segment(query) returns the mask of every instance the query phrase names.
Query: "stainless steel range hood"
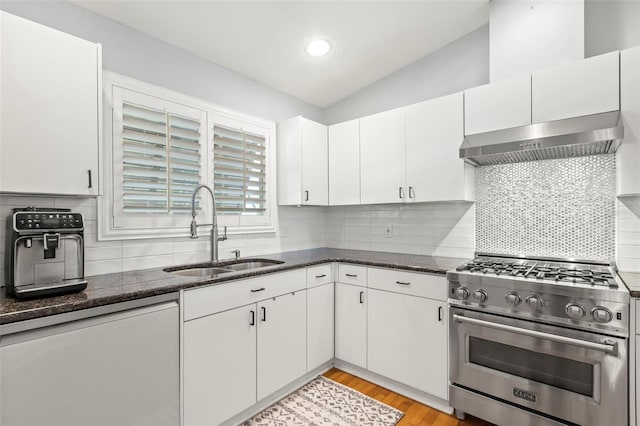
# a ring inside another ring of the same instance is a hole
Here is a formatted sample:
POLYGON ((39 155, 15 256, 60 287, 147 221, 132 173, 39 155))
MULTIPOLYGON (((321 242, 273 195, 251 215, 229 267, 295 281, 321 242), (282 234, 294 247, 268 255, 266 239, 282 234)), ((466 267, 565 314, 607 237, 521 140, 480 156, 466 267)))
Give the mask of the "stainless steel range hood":
POLYGON ((466 136, 460 148, 460 158, 474 165, 485 165, 509 163, 613 153, 617 150, 624 135, 624 129, 619 111, 609 112, 549 122, 542 123, 466 136))

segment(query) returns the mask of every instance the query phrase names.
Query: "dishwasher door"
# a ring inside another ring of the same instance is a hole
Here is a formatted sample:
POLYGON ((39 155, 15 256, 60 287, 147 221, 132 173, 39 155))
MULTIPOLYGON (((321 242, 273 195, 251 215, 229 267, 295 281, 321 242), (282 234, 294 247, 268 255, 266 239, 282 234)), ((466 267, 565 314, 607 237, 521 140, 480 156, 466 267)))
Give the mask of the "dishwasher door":
POLYGON ((52 426, 179 425, 179 323, 178 306, 175 301, 159 304, 3 336, 0 339, 0 424, 4 426, 52 426))

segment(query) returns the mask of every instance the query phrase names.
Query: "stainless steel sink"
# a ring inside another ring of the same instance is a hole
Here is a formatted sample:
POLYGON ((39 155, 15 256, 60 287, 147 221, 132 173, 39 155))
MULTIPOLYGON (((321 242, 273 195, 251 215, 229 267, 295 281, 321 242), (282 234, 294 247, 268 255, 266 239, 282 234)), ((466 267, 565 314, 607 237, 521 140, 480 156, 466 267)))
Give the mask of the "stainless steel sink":
POLYGON ((256 260, 252 260, 246 259, 232 262, 221 267, 235 271, 240 271, 260 268, 285 263, 281 261, 270 260, 266 259, 256 260))
POLYGON ((195 268, 184 269, 178 270, 172 270, 166 271, 172 273, 176 275, 194 277, 204 278, 213 277, 222 274, 226 273, 235 272, 232 270, 219 267, 197 267, 195 268))
POLYGON ((175 267, 165 268, 164 271, 177 275, 183 276, 203 278, 212 278, 219 275, 224 274, 241 271, 246 271, 275 265, 285 263, 281 261, 266 259, 239 259, 241 260, 219 262, 214 264, 204 264, 200 266, 196 266, 186 269, 180 269, 180 267, 175 267))

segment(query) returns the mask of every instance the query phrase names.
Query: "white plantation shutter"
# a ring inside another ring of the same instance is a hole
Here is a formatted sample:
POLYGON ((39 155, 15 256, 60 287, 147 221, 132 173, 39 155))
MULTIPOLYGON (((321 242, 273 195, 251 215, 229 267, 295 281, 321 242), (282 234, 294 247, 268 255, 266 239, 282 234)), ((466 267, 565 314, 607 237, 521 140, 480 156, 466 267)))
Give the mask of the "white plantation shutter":
POLYGON ((200 181, 200 122, 194 119, 124 101, 122 105, 123 113, 122 145, 123 149, 123 180, 122 184, 123 212, 128 213, 190 213, 191 205, 191 194, 200 181))
MULTIPOLYGON (((188 236, 191 207, 191 195, 198 184, 207 184, 214 190, 219 224, 229 226, 231 233, 253 233, 274 232, 277 215, 270 192, 274 185, 271 178, 274 165, 270 161, 270 142, 275 133, 275 123, 225 109, 201 100, 106 72, 105 93, 110 93, 112 121, 105 126, 104 177, 105 181, 104 200, 99 200, 99 239, 112 239, 172 237, 188 236)), ((198 206, 198 223, 209 223, 211 218, 209 194, 202 190, 199 195, 206 201, 198 206)))
POLYGON ((213 127, 214 133, 213 139, 214 145, 213 178, 217 212, 221 215, 264 215, 266 210, 266 196, 267 186, 266 169, 267 165, 266 154, 266 136, 239 128, 217 124, 213 127))

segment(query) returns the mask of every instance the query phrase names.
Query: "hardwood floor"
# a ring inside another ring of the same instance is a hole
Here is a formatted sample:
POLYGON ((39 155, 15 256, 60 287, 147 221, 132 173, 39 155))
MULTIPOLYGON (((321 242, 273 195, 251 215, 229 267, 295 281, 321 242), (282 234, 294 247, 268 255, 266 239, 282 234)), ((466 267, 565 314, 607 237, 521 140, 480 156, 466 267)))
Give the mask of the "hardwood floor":
POLYGON ((476 418, 469 416, 463 421, 459 421, 455 416, 446 414, 389 390, 335 368, 324 373, 325 377, 352 388, 360 392, 399 410, 405 413, 404 417, 397 423, 397 426, 412 426, 416 425, 425 426, 491 426, 492 424, 476 418))

